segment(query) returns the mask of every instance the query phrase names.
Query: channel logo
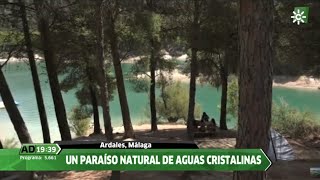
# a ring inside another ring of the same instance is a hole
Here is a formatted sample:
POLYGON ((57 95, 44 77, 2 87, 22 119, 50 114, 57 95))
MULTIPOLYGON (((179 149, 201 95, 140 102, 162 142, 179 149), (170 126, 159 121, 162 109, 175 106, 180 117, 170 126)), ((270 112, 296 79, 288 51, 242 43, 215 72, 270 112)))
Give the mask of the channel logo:
POLYGON ((309 11, 309 7, 295 7, 293 13, 294 14, 290 17, 294 20, 291 22, 298 24, 296 25, 300 25, 302 23, 307 24, 308 22, 309 11))

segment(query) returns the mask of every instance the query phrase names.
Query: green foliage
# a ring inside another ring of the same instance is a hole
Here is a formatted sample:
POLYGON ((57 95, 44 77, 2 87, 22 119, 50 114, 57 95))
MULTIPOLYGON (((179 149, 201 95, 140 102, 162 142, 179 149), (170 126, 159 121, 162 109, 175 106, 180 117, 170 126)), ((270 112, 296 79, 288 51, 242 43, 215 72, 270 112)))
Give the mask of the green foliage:
POLYGON ((76 106, 71 110, 71 114, 69 118, 70 125, 70 129, 78 136, 81 136, 86 135, 86 134, 90 127, 92 110, 89 108, 85 106, 76 106))
POLYGON ((11 32, 7 31, 0 31, 0 44, 2 45, 6 44, 11 45, 15 45, 20 43, 23 39, 23 34, 19 32, 9 31, 11 32))
POLYGON ((148 29, 147 27, 149 34, 150 32, 149 36, 154 38, 158 41, 160 41, 160 33, 161 29, 162 19, 160 15, 153 12, 148 16, 147 20, 149 25, 148 29))
POLYGON ((147 57, 142 57, 142 58, 134 63, 131 68, 132 77, 130 79, 129 77, 130 84, 131 82, 131 87, 134 91, 139 92, 148 92, 150 84, 150 80, 147 74, 149 67, 149 58, 147 57), (145 76, 146 77, 141 77, 141 76, 145 76))
POLYGON ((204 83, 208 83, 210 84, 214 87, 218 87, 221 86, 221 76, 220 72, 222 68, 223 68, 221 64, 224 59, 225 58, 220 56, 223 56, 219 54, 215 54, 204 52, 199 52, 198 55, 199 58, 198 65, 200 73, 200 82, 206 84, 204 83))
POLYGON ((238 115, 238 107, 239 101, 238 96, 239 98, 238 91, 238 81, 236 77, 234 76, 230 76, 230 82, 228 83, 227 100, 227 113, 233 117, 233 118, 237 119, 238 115))
POLYGON ((3 141, 3 145, 2 143, 4 149, 18 148, 17 147, 19 146, 19 142, 15 140, 17 139, 13 138, 7 138, 3 141))
POLYGON ((291 107, 282 99, 281 99, 279 104, 273 103, 272 112, 272 127, 281 133, 288 135, 291 137, 296 138, 305 138, 311 135, 320 133, 320 124, 316 121, 314 116, 312 113, 305 111, 301 111, 295 108, 291 107))
POLYGON ((151 11, 143 11, 145 12, 140 12, 136 13, 136 21, 140 27, 139 28, 144 31, 147 39, 153 38, 156 40, 160 41, 160 37, 161 27, 163 21, 161 15, 151 11))
POLYGON ((131 89, 132 89, 136 92, 140 93, 144 92, 148 92, 149 91, 150 83, 149 79, 145 78, 136 78, 134 77, 129 79, 131 87, 131 89))
POLYGON ((133 75, 137 76, 141 74, 145 74, 149 69, 149 57, 142 57, 142 58, 136 61, 131 68, 131 70, 133 74, 133 75))
MULTIPOLYGON (((137 92, 148 92, 149 90, 150 85, 149 64, 149 57, 144 57, 134 63, 131 68, 131 73, 132 75, 129 79, 131 86, 132 89, 137 92)), ((174 70, 178 63, 176 59, 168 60, 167 60, 160 58, 157 62, 157 67, 156 69, 162 71, 171 72, 174 70)), ((168 78, 171 78, 169 77, 165 77, 163 73, 161 73, 156 77, 160 77, 157 80, 157 84, 156 84, 158 88, 161 88, 167 85, 168 78)))
MULTIPOLYGON (((180 119, 184 119, 185 121, 187 120, 188 108, 188 104, 189 94, 187 88, 183 87, 183 86, 180 82, 176 82, 166 87, 165 87, 164 91, 161 97, 157 98, 157 109, 160 117, 168 119, 171 122, 175 122, 180 119)), ((195 111, 195 117, 198 118, 201 116, 201 106, 198 104, 196 104, 195 111)))
POLYGON ((215 87, 221 86, 221 80, 227 76, 229 72, 233 73, 233 66, 236 66, 238 59, 238 48, 237 27, 237 6, 233 5, 232 1, 218 1, 214 0, 212 1, 207 1, 207 5, 206 9, 202 14, 206 20, 200 27, 199 41, 197 45, 199 50, 198 55, 198 65, 200 77, 200 81, 203 83, 208 83, 215 87))
MULTIPOLYGON (((97 96, 101 96, 97 89, 98 85, 98 80, 97 73, 99 69, 97 60, 96 45, 96 41, 97 39, 95 31, 96 26, 94 23, 94 6, 93 2, 79 2, 78 4, 72 7, 71 11, 65 12, 58 12, 65 17, 58 20, 52 27, 52 32, 56 53, 59 59, 58 73, 63 76, 62 80, 60 84, 62 90, 66 92, 72 89, 77 89, 76 96, 81 105, 86 105, 91 103, 89 90, 90 86, 94 87, 97 96)), ((113 93, 116 88, 116 83, 111 63, 108 57, 110 54, 106 50, 105 52, 108 59, 105 64, 105 75, 108 87, 108 98, 111 102, 113 98, 113 93)))
POLYGON ((179 64, 180 63, 176 60, 178 59, 171 59, 165 60, 167 59, 160 58, 157 65, 157 69, 164 70, 170 72, 172 72, 179 64))
MULTIPOLYGON (((141 14, 141 12, 135 13, 137 6, 132 6, 128 4, 124 1, 118 2, 117 2, 119 6, 113 8, 113 11, 119 12, 119 9, 123 9, 122 8, 126 9, 126 11, 121 11, 117 16, 115 20, 115 28, 118 38, 119 50, 122 58, 125 59, 129 57, 135 56, 140 54, 144 54, 145 50, 146 50, 145 41, 145 37, 144 26, 141 25, 140 17, 138 18, 139 14, 141 14)), ((109 33, 105 33, 106 39, 110 39, 109 35, 111 35, 109 33)), ((108 29, 110 25, 107 22, 105 27, 108 31, 108 29)), ((142 15, 141 18, 145 18, 142 15)))

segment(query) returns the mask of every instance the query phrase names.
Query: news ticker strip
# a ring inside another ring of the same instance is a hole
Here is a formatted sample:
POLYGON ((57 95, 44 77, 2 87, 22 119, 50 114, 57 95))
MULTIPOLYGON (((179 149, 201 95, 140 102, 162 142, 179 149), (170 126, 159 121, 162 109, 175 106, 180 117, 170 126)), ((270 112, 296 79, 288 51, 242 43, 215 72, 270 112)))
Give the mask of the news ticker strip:
POLYGON ((261 149, 118 149, 114 148, 82 149, 60 148, 58 144, 25 144, 19 149, 4 149, 0 150, 0 171, 46 171, 83 170, 119 170, 152 171, 177 171, 181 170, 186 171, 200 170, 217 171, 266 171, 272 164, 270 160, 261 149), (45 150, 41 147, 47 148, 45 150))

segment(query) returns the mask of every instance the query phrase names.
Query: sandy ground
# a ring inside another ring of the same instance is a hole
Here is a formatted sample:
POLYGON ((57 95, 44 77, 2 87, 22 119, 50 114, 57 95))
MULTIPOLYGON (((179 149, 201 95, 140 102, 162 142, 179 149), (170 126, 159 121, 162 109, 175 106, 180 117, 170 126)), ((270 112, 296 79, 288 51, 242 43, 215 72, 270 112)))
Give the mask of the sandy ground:
MULTIPOLYGON (((19 58, 15 57, 11 57, 9 61, 8 62, 8 63, 12 63, 21 62, 28 61, 28 58, 26 57, 19 58)), ((35 60, 43 60, 43 57, 38 54, 33 55, 35 56, 35 60)), ((7 58, 0 57, 0 64, 1 64, 7 61, 7 58)))

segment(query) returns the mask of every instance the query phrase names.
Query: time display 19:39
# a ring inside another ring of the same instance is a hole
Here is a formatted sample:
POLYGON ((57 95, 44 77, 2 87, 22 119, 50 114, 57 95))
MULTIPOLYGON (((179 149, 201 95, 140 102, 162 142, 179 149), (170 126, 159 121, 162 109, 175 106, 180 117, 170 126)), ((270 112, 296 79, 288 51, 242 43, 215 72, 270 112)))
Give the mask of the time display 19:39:
POLYGON ((54 146, 43 146, 39 145, 41 146, 36 146, 36 153, 51 153, 49 154, 53 153, 53 154, 57 152, 59 150, 54 146))

